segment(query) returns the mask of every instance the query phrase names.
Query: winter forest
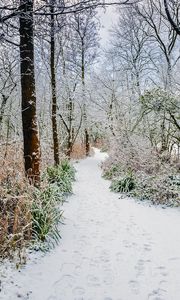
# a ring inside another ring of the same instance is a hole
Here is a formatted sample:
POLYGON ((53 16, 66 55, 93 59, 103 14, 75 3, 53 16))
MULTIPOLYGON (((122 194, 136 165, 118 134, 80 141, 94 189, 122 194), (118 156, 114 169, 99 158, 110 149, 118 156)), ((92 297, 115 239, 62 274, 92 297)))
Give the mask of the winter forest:
POLYGON ((0 275, 0 300, 180 300, 180 116, 180 0, 0 0, 0 275))

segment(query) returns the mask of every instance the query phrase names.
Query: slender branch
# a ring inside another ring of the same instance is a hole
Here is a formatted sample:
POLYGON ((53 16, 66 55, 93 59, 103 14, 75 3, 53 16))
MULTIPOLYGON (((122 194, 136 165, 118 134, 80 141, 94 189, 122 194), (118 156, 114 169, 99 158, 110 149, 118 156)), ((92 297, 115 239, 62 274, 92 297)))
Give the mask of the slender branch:
POLYGON ((62 121, 68 133, 69 133, 69 129, 67 124, 64 119, 62 115, 60 113, 58 114, 62 121))
MULTIPOLYGON (((118 2, 119 1, 112 2, 106 3, 108 2, 98 2, 95 0, 87 0, 79 3, 79 2, 72 5, 58 7, 58 11, 55 11, 53 14, 54 15, 56 16, 64 14, 69 14, 71 13, 83 11, 87 9, 101 7, 105 7, 115 5, 131 5, 135 3, 139 2, 139 0, 126 0, 118 2)), ((5 10, 9 11, 13 11, 13 12, 0 18, 0 23, 3 23, 8 20, 19 15, 21 12, 21 7, 16 8, 5 6, 0 6, 0 11, 5 11, 5 10)), ((48 5, 44 5, 34 11, 34 15, 48 16, 52 15, 52 13, 50 12, 40 11, 48 7, 48 5)))
POLYGON ((167 0, 164 0, 164 5, 167 17, 170 23, 178 35, 180 35, 180 28, 174 21, 171 15, 168 7, 167 0))

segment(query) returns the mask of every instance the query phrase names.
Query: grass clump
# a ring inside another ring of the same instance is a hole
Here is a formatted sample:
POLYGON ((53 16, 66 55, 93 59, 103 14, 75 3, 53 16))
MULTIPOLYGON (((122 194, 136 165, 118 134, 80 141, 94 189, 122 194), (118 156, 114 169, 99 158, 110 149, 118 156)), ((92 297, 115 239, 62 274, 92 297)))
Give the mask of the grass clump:
POLYGON ((63 213, 61 209, 59 208, 59 204, 63 202, 62 194, 59 191, 57 185, 53 184, 46 187, 42 190, 35 190, 35 199, 32 204, 31 210, 32 218, 32 237, 34 242, 37 243, 37 241, 42 248, 42 243, 47 242, 45 246, 51 247, 58 243, 60 236, 59 230, 58 226, 61 221, 62 223, 62 217, 63 213))
POLYGON ((105 168, 105 169, 103 173, 103 177, 106 179, 110 180, 119 175, 120 171, 120 167, 119 164, 114 164, 112 165, 108 168, 109 167, 105 168))
POLYGON ((68 193, 72 193, 72 181, 75 180, 75 170, 68 160, 64 160, 57 166, 52 166, 47 168, 44 178, 47 180, 48 184, 42 189, 35 191, 35 200, 32 205, 32 231, 34 240, 40 242, 40 246, 41 244, 46 241, 48 246, 49 247, 53 246, 58 243, 60 237, 58 225, 62 222, 63 213, 60 209, 60 205, 64 202, 64 196, 68 193))
POLYGON ((127 193, 131 191, 135 188, 135 179, 131 172, 128 174, 127 174, 123 177, 117 178, 112 180, 111 186, 110 187, 111 191, 113 191, 119 193, 127 193))
POLYGON ((75 179, 75 170, 68 160, 63 160, 60 164, 60 165, 53 167, 48 167, 47 169, 47 173, 46 173, 49 184, 52 184, 56 183, 62 193, 72 193, 72 181, 76 180, 75 179))
POLYGON ((147 145, 143 147, 139 147, 141 145, 137 140, 137 144, 133 143, 123 146, 123 144, 113 149, 108 158, 103 164, 103 177, 112 181, 110 189, 115 192, 124 193, 128 196, 132 196, 141 200, 148 200, 155 204, 174 207, 175 206, 180 206, 180 169, 179 158, 174 156, 170 157, 168 153, 164 152, 162 153, 147 145))
POLYGON ((0 259, 9 258, 16 259, 21 265, 25 250, 29 247, 39 250, 49 250, 57 244, 60 238, 59 225, 63 220, 63 212, 61 208, 67 194, 72 192, 72 182, 75 178, 75 170, 68 160, 63 160, 58 167, 49 167, 42 177, 41 186, 38 188, 29 185, 28 181, 23 178, 23 173, 19 172, 18 176, 14 176, 14 168, 12 173, 6 174, 2 177, 0 188, 0 259))

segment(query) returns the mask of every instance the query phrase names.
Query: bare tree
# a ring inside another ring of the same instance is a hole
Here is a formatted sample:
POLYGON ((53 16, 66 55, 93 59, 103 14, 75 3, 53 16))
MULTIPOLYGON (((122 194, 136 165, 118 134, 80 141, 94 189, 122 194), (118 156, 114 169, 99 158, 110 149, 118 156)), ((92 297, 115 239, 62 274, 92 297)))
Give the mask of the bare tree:
MULTIPOLYGON (((152 40, 152 41, 156 42, 162 54, 165 59, 167 66, 167 77, 165 81, 165 87, 170 88, 171 84, 172 76, 172 67, 176 64, 180 57, 179 54, 175 54, 176 47, 177 41, 177 34, 176 32, 169 23, 165 17, 165 13, 162 4, 162 0, 155 1, 153 0, 147 0, 145 4, 140 5, 140 4, 135 6, 137 12, 144 20, 148 24, 150 31, 148 35, 152 40), (172 59, 173 56, 173 61, 172 59)), ((176 13, 176 18, 178 15, 178 7, 176 13)))
MULTIPOLYGON (((52 74, 51 78, 52 82, 52 122, 53 126, 54 154, 56 163, 58 163, 57 127, 56 120, 56 93, 54 65, 54 57, 55 44, 53 28, 55 19, 57 16, 70 14, 76 14, 83 12, 86 16, 86 11, 95 9, 93 8, 114 5, 121 5, 130 4, 135 1, 127 0, 107 3, 94 0, 70 2, 59 1, 54 9, 53 5, 54 1, 49 2, 49 1, 18 0, 4 1, 0 0, 0 21, 2 25, 0 36, 1 41, 20 47, 20 70, 21 74, 22 114, 24 158, 25 162, 25 172, 30 182, 38 184, 40 177, 40 143, 38 133, 36 106, 35 68, 34 65, 34 18, 39 17, 41 22, 48 22, 50 16, 51 21, 51 68, 52 74), (19 25, 19 40, 17 37, 17 31, 19 25)), ((83 66, 82 68, 82 75, 83 73, 83 66)), ((87 146, 88 144, 88 137, 87 139, 87 146)))
POLYGON ((87 103, 86 96, 86 86, 85 84, 86 78, 85 78, 88 71, 89 66, 93 63, 97 55, 98 37, 98 22, 96 19, 96 13, 93 9, 89 9, 82 13, 74 13, 71 19, 72 35, 73 42, 72 45, 72 49, 74 50, 72 54, 72 63, 74 64, 81 79, 82 89, 83 114, 84 132, 85 138, 85 142, 86 156, 88 156, 90 151, 90 139, 88 125, 87 107, 86 101, 87 103))

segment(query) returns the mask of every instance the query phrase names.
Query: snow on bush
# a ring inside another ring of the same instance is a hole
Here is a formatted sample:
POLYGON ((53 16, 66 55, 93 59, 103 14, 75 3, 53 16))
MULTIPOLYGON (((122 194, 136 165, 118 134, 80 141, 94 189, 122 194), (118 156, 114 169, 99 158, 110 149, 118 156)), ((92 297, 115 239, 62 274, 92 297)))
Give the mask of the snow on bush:
POLYGON ((149 200, 156 204, 161 204, 171 206, 180 206, 180 179, 179 164, 175 161, 170 159, 168 153, 160 153, 151 147, 151 145, 144 139, 136 137, 128 140, 124 143, 120 139, 115 142, 110 152, 109 158, 103 163, 103 176, 108 179, 112 179, 111 189, 112 191, 124 193, 128 193, 128 195, 134 196, 142 200, 149 200))

